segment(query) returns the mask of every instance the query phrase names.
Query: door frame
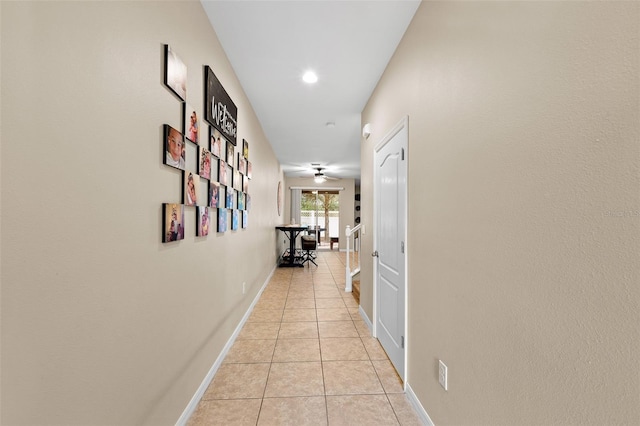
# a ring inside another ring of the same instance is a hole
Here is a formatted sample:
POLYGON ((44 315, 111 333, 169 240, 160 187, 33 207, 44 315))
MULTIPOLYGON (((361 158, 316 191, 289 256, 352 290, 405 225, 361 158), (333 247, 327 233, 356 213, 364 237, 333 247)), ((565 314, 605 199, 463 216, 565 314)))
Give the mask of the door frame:
MULTIPOLYGON (((405 243, 404 270, 404 325, 404 371, 398 373, 403 381, 403 388, 406 390, 408 367, 408 359, 407 355, 410 342, 408 331, 408 231, 408 159, 409 125, 409 116, 405 115, 374 147, 373 158, 373 236, 373 243, 374 251, 377 251, 378 237, 378 207, 379 201, 377 196, 378 184, 377 153, 397 134, 402 130, 406 128, 406 132, 407 138, 404 142, 404 147, 405 161, 407 161, 407 167, 405 167, 404 183, 404 232, 403 239, 405 243)), ((378 262, 376 258, 373 262, 373 308, 372 335, 377 338, 378 309, 377 307, 379 287, 378 276, 378 262)))

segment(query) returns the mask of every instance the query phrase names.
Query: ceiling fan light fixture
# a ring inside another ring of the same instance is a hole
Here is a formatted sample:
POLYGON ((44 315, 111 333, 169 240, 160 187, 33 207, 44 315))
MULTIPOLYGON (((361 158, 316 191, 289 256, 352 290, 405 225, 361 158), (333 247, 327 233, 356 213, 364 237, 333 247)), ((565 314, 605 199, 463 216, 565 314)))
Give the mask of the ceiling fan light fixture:
POLYGON ((316 174, 316 176, 314 178, 314 182, 320 184, 320 183, 324 183, 325 181, 326 180, 324 175, 320 174, 316 174))

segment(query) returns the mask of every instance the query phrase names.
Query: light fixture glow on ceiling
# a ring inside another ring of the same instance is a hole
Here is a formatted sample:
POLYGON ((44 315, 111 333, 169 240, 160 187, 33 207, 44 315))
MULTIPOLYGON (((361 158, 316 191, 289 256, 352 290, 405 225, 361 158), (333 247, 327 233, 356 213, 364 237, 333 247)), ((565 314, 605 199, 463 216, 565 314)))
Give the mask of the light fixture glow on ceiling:
POLYGON ((317 82, 318 81, 318 77, 316 73, 310 70, 306 72, 305 73, 302 78, 303 78, 303 81, 309 84, 312 84, 317 82))

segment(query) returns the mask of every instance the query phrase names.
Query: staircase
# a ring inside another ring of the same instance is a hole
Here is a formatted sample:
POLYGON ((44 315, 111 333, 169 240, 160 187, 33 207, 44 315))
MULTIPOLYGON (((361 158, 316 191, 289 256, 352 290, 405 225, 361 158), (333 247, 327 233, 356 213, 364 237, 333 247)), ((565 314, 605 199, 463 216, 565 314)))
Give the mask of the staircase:
POLYGON ((360 294, 360 284, 359 275, 358 273, 358 278, 355 278, 352 283, 352 294, 357 303, 359 304, 360 294))
POLYGON ((346 259, 345 257, 346 274, 345 283, 346 281, 345 292, 353 292, 353 279, 360 271, 360 233, 361 223, 353 228, 347 225, 345 230, 346 242, 346 259))

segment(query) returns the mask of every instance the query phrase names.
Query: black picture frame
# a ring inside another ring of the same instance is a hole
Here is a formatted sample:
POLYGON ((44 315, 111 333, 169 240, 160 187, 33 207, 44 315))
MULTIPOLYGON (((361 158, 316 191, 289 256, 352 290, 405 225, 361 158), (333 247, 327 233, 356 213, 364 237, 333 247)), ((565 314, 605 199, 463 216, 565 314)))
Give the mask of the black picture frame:
POLYGON ((210 230, 210 208, 207 206, 197 206, 196 236, 200 237, 207 236, 210 230))
POLYGON ((240 210, 245 210, 245 194, 242 192, 238 191, 237 194, 237 209, 240 210))
POLYGON ((189 171, 184 171, 183 174, 183 202, 185 206, 195 206, 199 204, 198 198, 200 195, 200 179, 199 175, 189 171))
POLYGON ((234 206, 235 190, 227 186, 226 191, 225 208, 229 209, 233 209, 234 206))
POLYGON ((238 230, 239 226, 239 212, 237 209, 233 209, 232 212, 231 230, 236 231, 234 230, 238 230))
POLYGON ((241 174, 246 175, 247 173, 247 161, 245 157, 239 155, 238 158, 238 170, 241 174))
POLYGON ((198 173, 203 179, 211 180, 212 172, 213 168, 212 167, 212 157, 210 151, 206 148, 200 146, 199 149, 198 173))
POLYGON ((171 48, 168 44, 164 44, 164 76, 163 83, 170 91, 182 101, 186 100, 187 67, 171 48))
POLYGON ((218 180, 221 184, 226 186, 229 184, 228 180, 227 167, 228 169, 226 162, 222 160, 219 160, 219 165, 218 180))
POLYGON ((194 107, 186 102, 182 102, 183 124, 183 132, 185 139, 197 145, 200 145, 201 135, 201 129, 200 116, 194 107), (191 122, 193 117, 194 123, 191 122))
POLYGON ((219 208, 218 210, 217 231, 219 233, 223 233, 227 231, 227 210, 223 208, 219 208))
POLYGON ((212 154, 216 157, 220 159, 225 159, 226 155, 226 151, 224 146, 226 146, 226 141, 219 131, 213 127, 209 126, 210 130, 210 150, 212 154))
POLYGON ((236 163, 234 160, 235 150, 235 146, 231 144, 227 144, 226 149, 226 161, 229 166, 233 167, 236 163))
POLYGON ((221 188, 219 183, 211 181, 209 184, 209 188, 208 205, 213 208, 221 207, 220 206, 220 188, 221 188))
POLYGON ((163 146, 163 164, 182 170, 185 170, 186 159, 185 140, 183 134, 178 130, 166 124, 165 124, 163 128, 164 141, 163 146), (178 150, 181 150, 178 159, 175 159, 174 153, 176 155, 178 150))
POLYGON ((242 175, 240 173, 237 169, 233 169, 233 188, 238 191, 242 191, 243 187, 242 175))
POLYGON ((162 210, 162 242, 165 243, 182 240, 184 239, 184 205, 173 203, 164 203, 162 210))

